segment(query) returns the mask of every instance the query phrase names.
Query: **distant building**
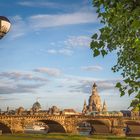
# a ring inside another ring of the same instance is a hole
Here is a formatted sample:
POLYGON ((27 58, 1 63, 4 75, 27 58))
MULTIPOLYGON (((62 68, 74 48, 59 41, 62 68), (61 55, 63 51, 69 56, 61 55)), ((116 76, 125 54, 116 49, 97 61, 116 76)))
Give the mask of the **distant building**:
POLYGON ((122 113, 124 117, 131 117, 132 114, 130 110, 121 110, 120 112, 122 113))
POLYGON ((22 107, 18 107, 20 108, 16 109, 16 114, 18 115, 22 115, 23 111, 24 113, 24 108, 22 107))
POLYGON ((49 107, 48 114, 56 115, 60 115, 60 109, 56 106, 52 106, 50 109, 49 107))
POLYGON ((107 112, 107 106, 105 101, 104 101, 102 109, 102 112, 107 112))
POLYGON ((97 90, 97 86, 94 82, 92 89, 92 95, 90 96, 88 101, 88 105, 87 105, 85 100, 84 103, 84 104, 82 112, 82 113, 86 114, 84 113, 97 112, 107 112, 107 106, 104 100, 103 107, 102 106, 101 100, 97 90))
POLYGON ((39 102, 37 100, 33 105, 31 110, 34 112, 39 112, 37 111, 41 110, 41 106, 39 102))
POLYGON ((80 114, 73 109, 64 109, 62 112, 63 115, 77 115, 80 114))

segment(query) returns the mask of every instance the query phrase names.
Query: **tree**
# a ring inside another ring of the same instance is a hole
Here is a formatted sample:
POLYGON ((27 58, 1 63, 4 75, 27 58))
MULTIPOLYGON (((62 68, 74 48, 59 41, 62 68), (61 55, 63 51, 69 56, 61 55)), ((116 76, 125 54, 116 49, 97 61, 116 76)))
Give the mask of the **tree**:
POLYGON ((99 34, 95 33, 92 37, 92 41, 90 45, 90 46, 93 51, 93 56, 95 57, 100 55, 104 56, 111 52, 116 51, 117 53, 117 63, 116 65, 112 67, 113 72, 117 72, 120 71, 123 78, 123 82, 118 82, 116 85, 117 89, 118 87, 121 94, 119 95, 124 96, 127 92, 130 96, 132 93, 136 95, 140 94, 140 13, 140 0, 93 0, 93 6, 97 8, 96 12, 97 12, 99 18, 101 23, 104 25, 101 29, 99 29, 100 33, 99 34))
POLYGON ((140 115, 140 94, 139 94, 135 97, 134 101, 133 99, 129 107, 129 108, 132 107, 133 109, 131 110, 135 111, 139 111, 139 117, 140 115))

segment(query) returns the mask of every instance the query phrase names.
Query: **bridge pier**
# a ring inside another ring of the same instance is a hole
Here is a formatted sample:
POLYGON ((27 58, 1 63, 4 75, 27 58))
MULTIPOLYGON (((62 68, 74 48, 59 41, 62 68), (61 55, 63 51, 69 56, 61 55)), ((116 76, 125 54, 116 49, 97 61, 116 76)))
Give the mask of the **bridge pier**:
POLYGON ((12 134, 17 133, 24 133, 24 131, 23 122, 20 120, 14 120, 13 118, 10 129, 12 133, 12 134))
POLYGON ((123 131, 124 127, 116 126, 117 127, 113 127, 111 131, 112 134, 119 136, 126 136, 124 129, 123 131))
POLYGON ((117 118, 119 119, 114 119, 112 120, 111 133, 115 135, 122 136, 126 136, 124 129, 125 125, 122 118, 117 118))
POLYGON ((66 122, 65 120, 65 123, 66 133, 77 134, 78 134, 77 125, 77 121, 76 120, 72 118, 68 118, 66 122))
POLYGON ((67 133, 76 134, 78 134, 77 126, 73 126, 71 125, 66 127, 67 131, 67 133))

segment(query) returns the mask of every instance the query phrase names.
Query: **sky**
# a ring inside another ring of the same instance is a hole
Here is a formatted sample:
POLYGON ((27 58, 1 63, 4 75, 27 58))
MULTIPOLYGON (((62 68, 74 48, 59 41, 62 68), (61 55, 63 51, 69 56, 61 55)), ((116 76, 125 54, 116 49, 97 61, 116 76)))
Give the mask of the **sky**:
POLYGON ((15 109, 21 106, 26 109, 30 109, 35 101, 39 101, 43 109, 47 109, 53 105, 57 106, 61 109, 68 108, 73 108, 78 111, 82 111, 84 100, 88 101, 89 97, 91 94, 92 86, 94 82, 97 84, 99 94, 103 103, 105 99, 109 111, 116 110, 122 110, 127 109, 130 103, 131 97, 125 96, 120 98, 119 92, 115 87, 115 83, 122 80, 120 73, 113 73, 110 68, 115 65, 117 60, 115 52, 103 58, 99 56, 94 59, 92 50, 90 48, 91 36, 95 33, 99 33, 99 29, 103 27, 97 17, 96 10, 92 5, 92 1, 86 0, 72 0, 68 1, 64 0, 13 0, 15 1, 7 0, 1 0, 0 2, 1 16, 5 16, 11 21, 11 29, 4 38, 0 40, 0 109, 5 110, 9 105, 10 109, 15 109))

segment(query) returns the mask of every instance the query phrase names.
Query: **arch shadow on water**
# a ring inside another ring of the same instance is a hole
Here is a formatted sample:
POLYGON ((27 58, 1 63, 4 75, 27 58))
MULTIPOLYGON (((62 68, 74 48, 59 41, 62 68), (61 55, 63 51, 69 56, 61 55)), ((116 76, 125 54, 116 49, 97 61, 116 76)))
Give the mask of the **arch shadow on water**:
POLYGON ((48 133, 66 133, 66 130, 64 126, 58 122, 53 120, 39 120, 44 123, 48 126, 48 133))
POLYGON ((124 122, 129 129, 129 131, 125 134, 128 136, 140 136, 140 122, 138 121, 126 121, 124 122))
POLYGON ((1 122, 0 123, 0 129, 2 132, 3 133, 7 134, 12 133, 9 127, 5 124, 1 122))
POLYGON ((28 133, 39 133, 43 134, 50 133, 66 133, 66 130, 64 126, 60 123, 56 121, 52 120, 38 120, 31 122, 27 124, 26 123, 25 131, 23 132, 28 133), (38 125, 40 124, 43 124, 43 126, 38 125))
POLYGON ((109 134, 110 132, 110 122, 106 121, 98 120, 85 120, 87 121, 82 121, 77 124, 79 133, 82 134, 86 135, 95 133, 98 134, 109 134), (93 131, 95 132, 92 132, 93 131))

